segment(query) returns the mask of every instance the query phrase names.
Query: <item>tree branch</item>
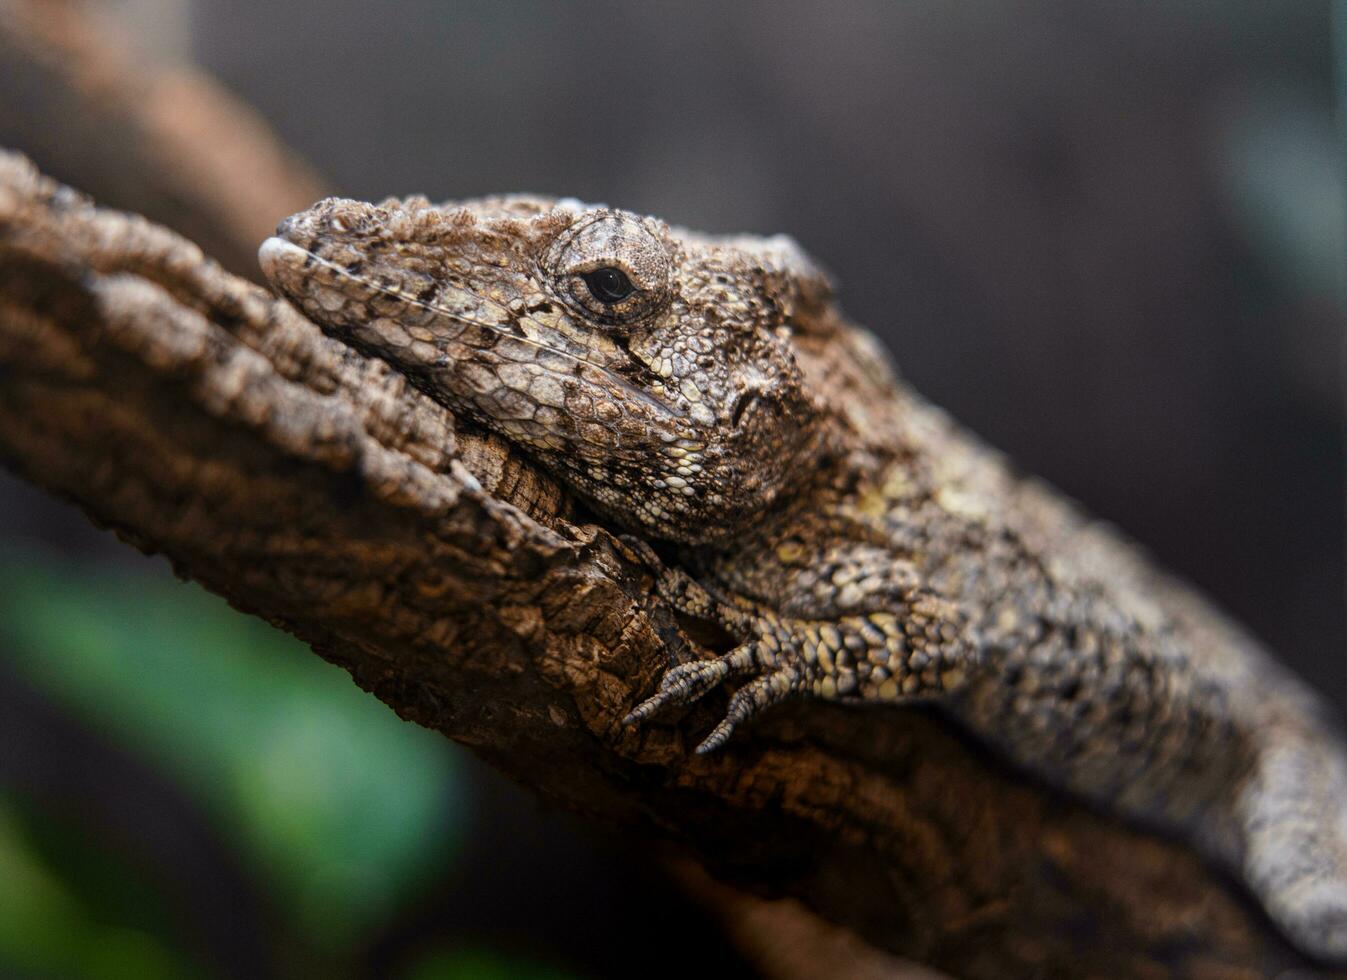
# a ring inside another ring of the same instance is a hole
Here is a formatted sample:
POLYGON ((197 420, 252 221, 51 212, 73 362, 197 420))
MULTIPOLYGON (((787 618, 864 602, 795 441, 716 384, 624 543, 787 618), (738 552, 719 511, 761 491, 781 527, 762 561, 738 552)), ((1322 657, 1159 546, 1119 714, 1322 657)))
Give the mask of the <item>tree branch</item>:
POLYGON ((619 722, 682 647, 673 615, 650 595, 650 575, 607 529, 590 522, 564 492, 505 443, 463 424, 388 368, 333 341, 282 301, 226 273, 190 243, 139 218, 99 210, 12 155, 0 157, 0 458, 30 480, 78 503, 92 518, 248 611, 292 631, 406 718, 444 732, 560 806, 691 854, 720 877, 762 895, 790 895, 881 947, 964 976, 1271 976, 1300 963, 1231 882, 1178 846, 1114 822, 1010 772, 927 712, 811 705, 781 707, 709 758, 689 751, 724 709, 723 694, 636 732, 619 722))

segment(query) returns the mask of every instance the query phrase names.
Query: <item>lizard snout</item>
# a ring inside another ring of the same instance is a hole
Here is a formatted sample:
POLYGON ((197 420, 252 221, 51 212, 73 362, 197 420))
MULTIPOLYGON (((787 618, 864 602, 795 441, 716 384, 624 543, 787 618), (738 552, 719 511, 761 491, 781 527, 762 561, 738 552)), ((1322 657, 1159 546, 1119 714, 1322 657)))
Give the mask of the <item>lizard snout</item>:
POLYGON ((291 215, 280 221, 276 227, 275 232, 275 237, 283 239, 290 239, 296 229, 296 215, 291 215))
POLYGON ((258 253, 259 266, 267 280, 274 288, 288 294, 287 288, 295 277, 303 271, 310 256, 303 248, 284 238, 274 236, 265 240, 259 248, 258 253))

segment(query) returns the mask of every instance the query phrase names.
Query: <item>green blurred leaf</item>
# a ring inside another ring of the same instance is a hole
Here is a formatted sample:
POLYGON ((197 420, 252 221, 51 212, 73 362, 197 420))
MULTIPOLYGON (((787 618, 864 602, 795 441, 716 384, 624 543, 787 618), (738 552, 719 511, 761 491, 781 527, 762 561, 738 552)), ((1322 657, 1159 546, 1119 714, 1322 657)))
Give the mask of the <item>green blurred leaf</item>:
POLYGON ((156 576, 84 569, 42 554, 0 552, 0 633, 22 674, 114 739, 175 775, 187 791, 211 810, 309 940, 329 950, 351 946, 451 856, 463 830, 458 796, 449 790, 454 758, 445 739, 407 723, 354 685, 344 671, 323 662, 287 635, 241 614, 199 588, 156 576))
POLYGON ((13 811, 0 803, 0 942, 0 962, 23 975, 83 978, 87 980, 173 979, 200 975, 149 931, 112 924, 86 905, 81 896, 37 857, 36 850, 13 811))

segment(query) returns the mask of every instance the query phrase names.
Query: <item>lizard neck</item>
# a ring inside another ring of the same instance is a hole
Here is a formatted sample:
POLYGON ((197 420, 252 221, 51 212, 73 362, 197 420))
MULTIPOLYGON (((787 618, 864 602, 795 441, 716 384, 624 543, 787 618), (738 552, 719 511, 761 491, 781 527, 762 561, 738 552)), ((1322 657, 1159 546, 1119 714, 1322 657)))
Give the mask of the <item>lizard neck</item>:
POLYGON ((852 502, 863 498, 876 473, 882 472, 886 461, 867 448, 858 447, 837 420, 828 420, 820 428, 815 446, 800 460, 797 479, 768 506, 746 514, 740 520, 726 521, 717 537, 682 547, 681 552, 701 567, 735 565, 755 562, 764 547, 774 548, 785 538, 798 538, 812 548, 840 531, 835 525, 839 516, 852 511, 852 502))

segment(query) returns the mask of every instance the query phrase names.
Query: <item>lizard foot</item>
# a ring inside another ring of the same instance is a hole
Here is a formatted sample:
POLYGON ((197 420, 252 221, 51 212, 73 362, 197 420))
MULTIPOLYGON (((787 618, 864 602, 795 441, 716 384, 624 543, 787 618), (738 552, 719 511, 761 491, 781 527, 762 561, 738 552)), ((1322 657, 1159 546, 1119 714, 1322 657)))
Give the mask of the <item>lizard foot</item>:
POLYGON ((707 754, 723 746, 737 726, 765 708, 807 688, 817 671, 810 671, 791 641, 789 624, 764 616, 750 605, 711 592, 682 570, 665 566, 643 542, 629 542, 653 570, 659 595, 682 614, 715 622, 742 641, 739 646, 720 658, 681 664, 666 672, 656 693, 636 706, 624 719, 624 724, 637 724, 667 706, 693 703, 731 677, 758 674, 732 696, 725 717, 696 748, 697 754, 707 754))
POLYGON ((725 717, 695 750, 702 755, 723 746, 737 726, 773 704, 798 695, 828 700, 862 698, 905 701, 943 697, 963 682, 974 649, 964 634, 965 624, 957 609, 935 597, 914 591, 886 598, 884 609, 846 611, 814 605, 807 619, 785 614, 743 597, 701 584, 681 569, 664 565, 648 548, 640 552, 655 574, 657 594, 679 613, 718 624, 740 644, 723 657, 678 665, 665 674, 657 692, 634 708, 624 720, 628 724, 640 723, 667 705, 693 703, 731 677, 753 675, 731 698, 725 717))
MULTIPOLYGON (((744 644, 722 658, 683 664, 668 671, 664 676, 658 692, 641 703, 626 716, 624 724, 638 723, 668 705, 694 702, 728 678, 750 672, 762 665, 757 644, 744 644)), ((734 694, 727 710, 726 716, 695 750, 698 754, 706 754, 723 746, 737 725, 768 706, 788 697, 801 687, 802 673, 790 667, 779 667, 757 677, 734 694)))

